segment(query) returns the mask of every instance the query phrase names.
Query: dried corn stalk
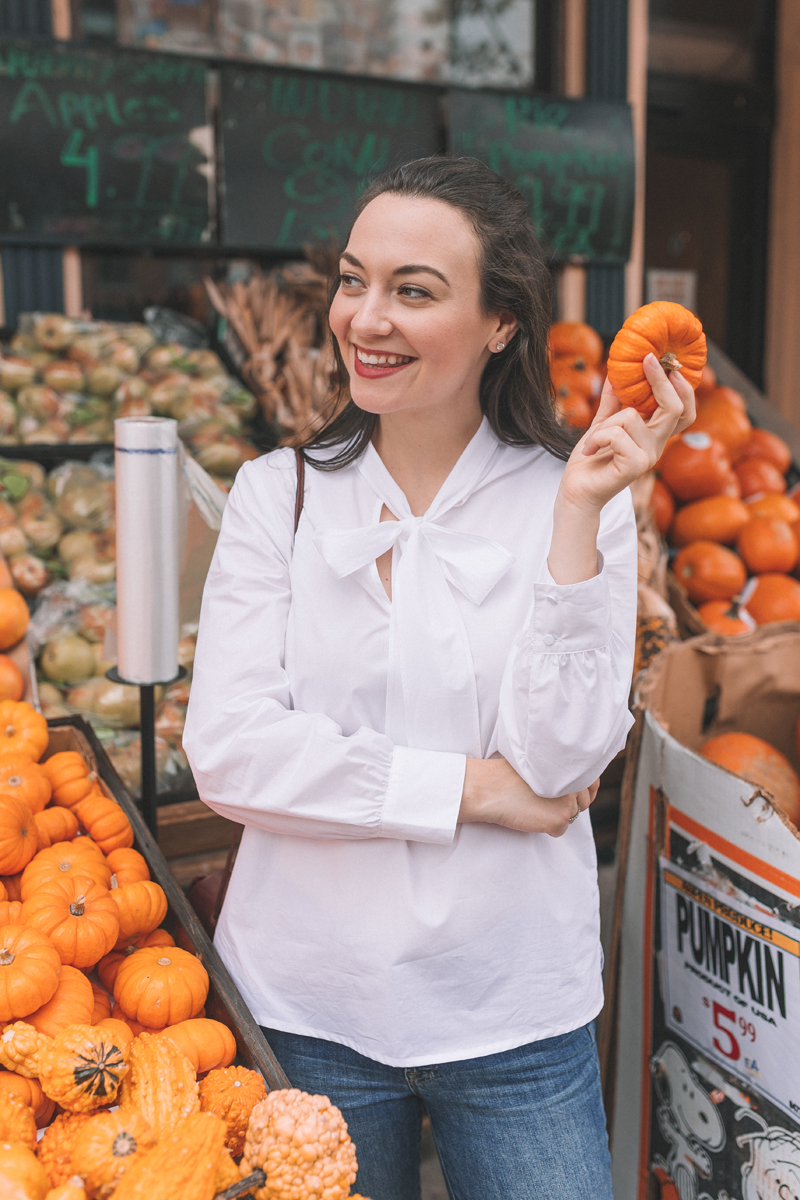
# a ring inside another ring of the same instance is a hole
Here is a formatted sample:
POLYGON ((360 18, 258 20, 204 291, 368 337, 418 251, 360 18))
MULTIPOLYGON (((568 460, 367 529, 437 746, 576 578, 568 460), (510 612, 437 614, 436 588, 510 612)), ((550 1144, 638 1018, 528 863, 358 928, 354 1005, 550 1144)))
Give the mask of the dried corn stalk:
POLYGON ((247 282, 227 284, 205 280, 207 292, 215 308, 230 324, 246 355, 241 371, 258 399, 266 420, 275 426, 282 444, 292 444, 319 427, 327 420, 335 403, 333 383, 335 364, 327 318, 327 282, 324 274, 308 261, 289 264, 265 274, 259 270, 254 271, 247 282))

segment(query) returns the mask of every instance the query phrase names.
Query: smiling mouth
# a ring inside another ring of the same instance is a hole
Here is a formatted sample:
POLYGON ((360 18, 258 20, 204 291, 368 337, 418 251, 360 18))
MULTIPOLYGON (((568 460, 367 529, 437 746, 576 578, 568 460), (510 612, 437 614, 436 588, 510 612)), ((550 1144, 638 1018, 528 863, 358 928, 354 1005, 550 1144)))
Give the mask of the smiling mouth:
POLYGON ((415 360, 413 356, 387 352, 382 353, 366 350, 354 344, 356 359, 365 366, 373 368, 392 368, 407 365, 415 360))

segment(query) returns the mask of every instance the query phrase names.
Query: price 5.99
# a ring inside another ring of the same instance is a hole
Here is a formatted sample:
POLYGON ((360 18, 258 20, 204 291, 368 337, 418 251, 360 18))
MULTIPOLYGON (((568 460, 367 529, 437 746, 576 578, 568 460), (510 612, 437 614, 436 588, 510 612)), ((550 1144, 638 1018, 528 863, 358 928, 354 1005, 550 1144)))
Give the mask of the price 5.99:
POLYGON ((703 997, 703 1006, 712 1008, 714 1026, 720 1033, 713 1035, 713 1045, 723 1055, 733 1061, 737 1061, 741 1057, 740 1040, 752 1043, 756 1042, 756 1027, 743 1015, 738 1015, 715 1000, 711 1002, 707 997, 703 997))

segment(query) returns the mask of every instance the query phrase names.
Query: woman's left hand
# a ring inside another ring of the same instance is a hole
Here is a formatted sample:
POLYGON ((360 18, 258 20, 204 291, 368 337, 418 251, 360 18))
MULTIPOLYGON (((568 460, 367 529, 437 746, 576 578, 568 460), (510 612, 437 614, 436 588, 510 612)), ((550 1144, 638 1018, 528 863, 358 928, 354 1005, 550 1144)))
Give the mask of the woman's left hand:
POLYGON ((599 407, 591 426, 577 444, 566 466, 560 489, 560 500, 588 512, 599 512, 610 499, 652 468, 661 456, 669 438, 691 425, 695 419, 695 402, 693 389, 678 371, 665 373, 654 353, 644 359, 644 370, 658 407, 647 421, 634 408, 622 408, 608 379, 604 387, 599 407))

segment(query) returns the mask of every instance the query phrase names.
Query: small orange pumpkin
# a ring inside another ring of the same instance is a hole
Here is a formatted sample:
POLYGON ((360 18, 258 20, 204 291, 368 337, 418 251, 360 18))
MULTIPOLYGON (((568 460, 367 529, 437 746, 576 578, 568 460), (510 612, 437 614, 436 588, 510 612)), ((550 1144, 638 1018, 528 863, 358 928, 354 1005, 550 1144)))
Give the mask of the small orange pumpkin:
POLYGON ((653 483, 653 487, 650 504, 659 533, 665 537, 675 514, 675 500, 665 483, 657 477, 653 483))
POLYGON ((46 719, 25 701, 1 700, 0 705, 0 754, 12 753, 24 755, 37 762, 49 744, 49 735, 46 719))
POLYGON ((717 495, 704 498, 688 504, 677 512, 670 531, 670 539, 675 546, 681 547, 693 541, 701 540, 732 544, 751 518, 748 508, 739 500, 731 496, 717 495))
POLYGON ((0 928, 0 1021, 8 1022, 27 1017, 36 1009, 50 1001, 56 992, 62 969, 58 952, 49 937, 38 930, 22 925, 7 925, 0 928))
POLYGON ((266 1097, 266 1088, 262 1076, 255 1071, 239 1066, 230 1066, 220 1069, 214 1069, 199 1083, 200 1111, 211 1112, 226 1122, 226 1146, 234 1157, 240 1157, 243 1152, 246 1131, 253 1108, 266 1097))
POLYGON ((89 877, 71 873, 59 879, 53 879, 23 903, 23 922, 48 934, 59 952, 62 962, 79 968, 92 967, 115 946, 119 931, 119 919, 116 905, 108 889, 89 877))
POLYGON ((109 1032, 114 1039, 117 1045, 122 1045, 129 1046, 136 1035, 129 1022, 111 1016, 107 1016, 97 1023, 97 1027, 109 1032))
POLYGON ((770 517, 785 521, 788 525, 793 526, 800 521, 800 508, 796 502, 787 495, 771 493, 745 503, 751 515, 755 517, 770 517))
POLYGON ((686 589, 690 599, 695 603, 719 599, 729 600, 741 590, 745 583, 747 576, 744 563, 734 552, 714 542, 698 540, 680 550, 673 564, 673 571, 686 589))
POLYGON ((94 1026, 106 1019, 110 1018, 112 1003, 111 999, 107 992, 96 984, 91 983, 94 997, 94 1006, 92 1014, 91 1024, 94 1026))
POLYGON ((114 949, 97 964, 98 975, 104 988, 109 991, 113 991, 113 984, 120 966, 123 961, 137 950, 146 946, 175 946, 175 941, 166 930, 158 928, 126 946, 114 949))
POLYGON ((55 804, 71 808, 91 793, 96 776, 81 754, 75 751, 65 751, 57 753, 46 759, 42 766, 51 784, 55 804))
POLYGON ((3 754, 0 758, 0 797, 7 795, 23 800, 31 810, 34 815, 40 813, 50 801, 52 790, 48 779, 40 765, 25 755, 3 754))
POLYGON ((595 366, 601 361, 603 353, 603 343, 598 333, 589 325, 583 322, 573 322, 561 321, 553 324, 550 328, 548 340, 552 358, 564 358, 574 365, 580 364, 581 368, 595 366))
POLYGON ((22 924, 22 903, 19 901, 6 900, 0 902, 0 926, 8 924, 22 924))
POLYGON ((28 607, 20 593, 13 587, 0 588, 0 651, 6 651, 21 640, 28 628, 30 617, 28 607))
MULTIPOLYGON (((42 1033, 54 1038, 67 1027, 71 1025, 89 1025, 94 1007, 94 997, 91 984, 85 974, 73 966, 62 965, 56 989, 49 1001, 24 1017, 25 1021, 42 1033)), ((31 929, 30 933, 39 932, 31 929)))
POLYGON ((20 888, 20 899, 26 901, 53 881, 63 879, 69 875, 87 876, 108 889, 111 881, 111 872, 101 853, 89 838, 78 838, 72 842, 60 842, 40 851, 23 872, 20 888))
POLYGON ((205 1018, 195 1018, 171 1025, 164 1029, 160 1036, 169 1037, 186 1056, 192 1064, 197 1074, 202 1074, 214 1069, 227 1067, 232 1063, 237 1051, 235 1037, 228 1027, 216 1020, 205 1018))
POLYGON ((689 428, 693 432, 704 431, 724 445, 732 462, 736 462, 747 444, 752 432, 751 423, 745 411, 730 404, 724 397, 714 396, 699 403, 696 420, 689 428))
POLYGON ((706 360, 706 340, 700 321, 693 313, 677 303, 657 301, 637 309, 624 323, 611 345, 608 356, 608 376, 617 398, 624 407, 635 407, 645 418, 655 412, 657 405, 644 371, 643 362, 648 353, 654 353, 665 371, 679 370, 693 389, 699 385, 706 360))
POLYGON ((0 1093, 7 1093, 15 1096, 25 1105, 32 1109, 37 1128, 43 1128, 53 1116, 55 1106, 53 1101, 44 1095, 41 1085, 37 1078, 27 1078, 13 1071, 4 1070, 0 1072, 0 1093))
POLYGON ((746 500, 764 493, 780 494, 786 491, 786 482, 783 475, 769 460, 752 457, 742 459, 735 465, 734 470, 741 488, 742 495, 746 500))
POLYGON ((781 621, 800 621, 800 582, 785 574, 769 572, 757 577, 757 582, 746 603, 747 610, 758 625, 762 625, 781 621))
POLYGON ((74 807, 76 815, 88 834, 105 854, 115 849, 132 846, 134 838, 132 826, 123 810, 116 802, 99 791, 92 793, 74 807))
POLYGON ((698 607, 698 615, 711 632, 726 636, 740 636, 751 632, 755 627, 755 623, 744 608, 734 601, 726 600, 718 600, 704 603, 698 607))
POLYGON ((135 952, 120 965, 113 987, 114 996, 126 1018, 131 1018, 152 1029, 162 1029, 166 1026, 195 1017, 205 1004, 209 987, 208 975, 199 958, 176 947, 145 947, 135 952))
POLYGON ((754 457, 772 462, 781 474, 786 475, 791 465, 791 452, 786 442, 777 435, 768 430, 761 428, 753 428, 748 440, 740 454, 740 460, 754 457))
POLYGON ((753 517, 741 528, 737 541, 737 551, 751 572, 757 574, 768 572, 788 573, 795 566, 798 556, 798 545, 791 527, 784 521, 769 517, 753 517))
POLYGON ((721 444, 704 432, 688 432, 679 436, 667 446, 659 462, 658 469, 665 483, 679 500, 690 501, 721 494, 726 491, 731 468, 725 449, 721 444))
MULTIPOLYGON (((145 859, 138 851, 132 848, 122 847, 111 851, 106 857, 108 865, 112 872, 112 879, 116 876, 116 886, 120 888, 130 883, 150 880, 150 873, 145 859)), ((800 512, 797 517, 800 521, 800 512)))
POLYGON ((101 1200, 111 1195, 119 1180, 133 1163, 155 1145, 155 1138, 149 1124, 141 1114, 133 1110, 123 1113, 118 1111, 95 1114, 80 1130, 73 1146, 72 1165, 76 1173, 84 1180, 89 1194, 101 1200))
POLYGON ((132 941, 149 933, 157 927, 166 915, 168 907, 166 896, 160 885, 150 880, 133 882, 111 890, 110 894, 117 908, 119 923, 119 946, 123 947, 132 941))
POLYGON ((47 808, 43 812, 34 813, 34 820, 37 831, 39 849, 45 849, 56 843, 71 840, 78 832, 78 820, 70 810, 56 806, 47 808))
POLYGON ((3 875, 17 873, 23 870, 37 853, 38 838, 32 812, 24 801, 8 795, 0 796, 0 871, 3 875))
POLYGON ((8 656, 0 653, 0 698, 20 701, 23 697, 25 689, 25 678, 16 663, 8 656))
POLYGON ((88 1112, 114 1103, 121 1082, 127 1073, 128 1046, 118 1046, 108 1030, 81 1024, 72 1024, 57 1035, 39 1055, 39 1079, 44 1093, 57 1102, 65 1111, 88 1112))

